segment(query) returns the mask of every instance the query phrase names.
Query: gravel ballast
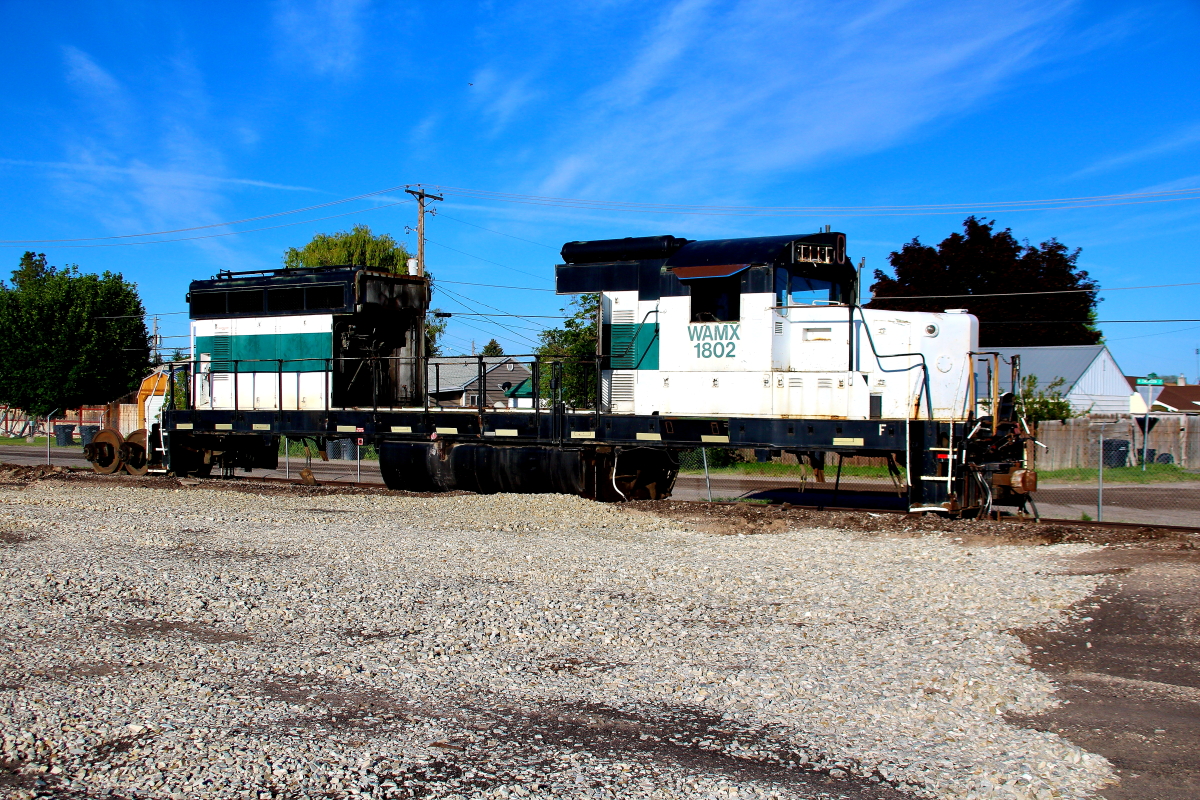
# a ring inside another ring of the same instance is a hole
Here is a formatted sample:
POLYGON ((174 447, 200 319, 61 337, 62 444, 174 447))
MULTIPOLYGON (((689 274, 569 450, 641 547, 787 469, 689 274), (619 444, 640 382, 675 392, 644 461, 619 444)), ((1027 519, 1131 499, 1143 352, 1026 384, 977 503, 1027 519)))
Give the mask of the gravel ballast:
POLYGON ((231 797, 457 796, 683 797, 808 797, 1083 798, 1112 779, 1109 763, 1052 734, 1011 726, 1004 715, 1033 716, 1057 703, 1050 680, 1023 663, 1025 650, 1012 631, 1054 624, 1098 585, 1095 576, 1063 575, 1058 560, 1087 546, 972 548, 939 538, 885 539, 832 530, 798 530, 754 536, 722 536, 688 530, 681 523, 564 496, 261 495, 185 487, 169 490, 49 480, 0 488, 0 595, 4 618, 0 698, 6 789, 16 796, 231 797))

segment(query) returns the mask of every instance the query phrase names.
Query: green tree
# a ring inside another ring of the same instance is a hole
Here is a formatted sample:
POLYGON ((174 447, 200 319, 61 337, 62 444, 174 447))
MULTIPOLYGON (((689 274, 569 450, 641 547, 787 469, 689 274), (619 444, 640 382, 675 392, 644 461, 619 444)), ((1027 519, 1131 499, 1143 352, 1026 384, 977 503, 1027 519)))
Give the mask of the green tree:
POLYGON ((924 245, 916 238, 888 257, 896 277, 876 269, 870 308, 935 312, 962 307, 980 319, 979 345, 983 347, 1096 344, 1102 335, 1094 326, 1098 284, 1075 265, 1081 250, 1070 251, 1054 238, 1036 246, 1018 243, 1009 229, 994 233, 994 224, 972 216, 963 221, 963 232, 950 235, 935 248, 924 245), (1027 292, 1054 292, 1042 295, 1012 295, 1027 292), (979 295, 964 297, 943 297, 947 295, 979 295))
POLYGON ((1061 391, 1065 383, 1063 378, 1057 378, 1043 389, 1038 389, 1038 378, 1033 375, 1022 377, 1017 399, 1017 406, 1020 414, 1030 423, 1048 420, 1065 420, 1084 415, 1073 410, 1061 391))
POLYGON ((25 252, 12 276, 12 287, 0 284, 0 400, 35 414, 112 401, 135 388, 151 367, 150 338, 144 322, 144 310, 134 284, 125 281, 119 273, 82 274, 76 265, 59 268, 48 265, 44 254, 25 252))
POLYGON ((441 309, 433 309, 426 315, 425 328, 425 356, 434 357, 443 355, 441 347, 440 340, 448 325, 448 318, 437 316, 442 313, 441 309))
POLYGON ((331 235, 318 234, 303 248, 289 248, 284 254, 284 267, 296 268, 346 265, 372 267, 396 273, 405 273, 407 269, 407 260, 411 257, 403 245, 387 234, 374 235, 367 225, 355 225, 350 232, 343 231, 331 235))
POLYGON ((504 356, 504 352, 502 347, 495 338, 493 338, 483 346, 481 353, 483 356, 492 357, 504 356))
MULTIPOLYGON (((575 310, 563 323, 561 328, 543 330, 539 336, 541 344, 536 351, 542 364, 541 373, 542 397, 550 397, 551 362, 562 361, 562 398, 570 407, 581 408, 593 406, 596 398, 597 380, 595 365, 598 341, 596 322, 599 294, 583 294, 572 299, 571 305, 575 310)), ((570 309, 563 308, 564 314, 570 309)))

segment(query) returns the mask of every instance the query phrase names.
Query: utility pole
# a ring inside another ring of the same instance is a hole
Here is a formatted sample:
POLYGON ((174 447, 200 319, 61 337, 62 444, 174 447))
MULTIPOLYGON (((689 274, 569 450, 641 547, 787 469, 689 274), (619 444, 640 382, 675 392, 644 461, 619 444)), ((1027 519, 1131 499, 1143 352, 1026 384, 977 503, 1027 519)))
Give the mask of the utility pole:
POLYGON ((418 203, 417 250, 417 262, 418 276, 425 276, 425 270, 424 247, 425 247, 424 220, 427 200, 442 201, 442 196, 428 193, 422 188, 416 189, 406 188, 405 192, 414 196, 418 203))

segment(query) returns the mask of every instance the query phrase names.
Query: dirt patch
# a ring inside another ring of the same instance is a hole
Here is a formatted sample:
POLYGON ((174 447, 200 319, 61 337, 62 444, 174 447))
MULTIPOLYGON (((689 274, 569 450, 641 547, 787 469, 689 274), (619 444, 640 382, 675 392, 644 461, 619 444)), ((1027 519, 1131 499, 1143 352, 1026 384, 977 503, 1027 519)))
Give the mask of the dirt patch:
POLYGON ((784 504, 714 503, 662 500, 631 502, 620 506, 683 522, 696 529, 723 535, 755 535, 782 532, 795 527, 842 529, 873 535, 902 536, 940 535, 961 540, 967 545, 1006 544, 1043 545, 1065 543, 1119 544, 1132 543, 1150 544, 1168 549, 1200 549, 1200 534, 1154 527, 1116 528, 1043 522, 947 519, 941 516, 859 511, 821 511, 784 504))
MULTIPOLYGON (((822 753, 793 749, 767 729, 749 729, 697 709, 668 707, 628 710, 593 704, 550 704, 523 708, 475 694, 453 697, 445 701, 399 698, 368 688, 352 688, 318 676, 286 676, 260 684, 260 694, 306 708, 304 713, 265 723, 248 732, 308 737, 372 735, 387 729, 404 728, 432 720, 455 730, 448 738, 427 744, 445 753, 439 780, 457 782, 464 788, 480 788, 513 780, 522 766, 546 761, 565 748, 609 758, 616 756, 734 780, 829 792, 848 799, 895 800, 907 797, 876 775, 862 776, 856 763, 830 761, 822 753)), ((593 666, 567 657, 546 667, 572 672, 593 666)))
POLYGON ((229 631, 221 630, 193 623, 139 619, 133 619, 120 622, 112 623, 110 627, 126 636, 133 638, 162 636, 175 634, 208 644, 216 644, 247 641, 251 639, 250 635, 229 631))
POLYGON ((25 484, 36 480, 51 479, 64 479, 73 471, 69 467, 50 465, 18 465, 5 463, 0 465, 0 482, 11 484, 25 484))
POLYGON ((1143 547, 1117 547, 1073 558, 1069 574, 1096 574, 1110 576, 1095 595, 1075 608, 1075 621, 1059 629, 1022 632, 1020 636, 1029 648, 1029 663, 1052 676, 1060 686, 1058 694, 1065 704, 1045 715, 1011 720, 1037 730, 1052 731, 1111 760, 1118 770, 1122 784, 1102 792, 1106 800, 1190 800, 1200 796, 1200 699, 1200 613, 1195 598, 1200 595, 1200 552, 1149 550, 1143 547))
POLYGON ((37 540, 39 537, 24 531, 11 528, 0 528, 0 545, 10 545, 14 546, 28 543, 37 540))

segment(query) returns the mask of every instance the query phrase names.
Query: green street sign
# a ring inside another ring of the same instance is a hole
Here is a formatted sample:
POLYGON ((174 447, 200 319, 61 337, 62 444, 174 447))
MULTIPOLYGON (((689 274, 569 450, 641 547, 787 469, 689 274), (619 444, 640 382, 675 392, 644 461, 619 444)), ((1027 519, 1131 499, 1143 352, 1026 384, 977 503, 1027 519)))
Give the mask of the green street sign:
POLYGON ((1136 385, 1141 386, 1160 386, 1164 385, 1163 379, 1138 378, 1136 381, 1136 385))

